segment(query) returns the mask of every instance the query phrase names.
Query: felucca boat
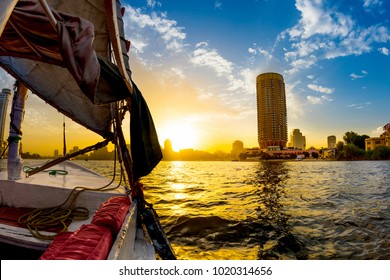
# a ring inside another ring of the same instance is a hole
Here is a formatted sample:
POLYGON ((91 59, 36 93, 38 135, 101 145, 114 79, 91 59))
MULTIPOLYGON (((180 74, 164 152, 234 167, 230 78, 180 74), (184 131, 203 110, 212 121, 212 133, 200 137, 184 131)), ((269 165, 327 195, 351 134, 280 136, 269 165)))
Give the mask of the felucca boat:
POLYGON ((173 251, 159 222, 158 217, 152 206, 145 201, 139 179, 151 172, 161 159, 162 155, 152 118, 146 103, 131 76, 128 55, 130 44, 124 35, 123 8, 118 0, 80 0, 76 1, 56 0, 1 0, 0 5, 0 66, 15 78, 15 82, 7 150, 7 170, 0 172, 0 238, 2 259, 27 259, 26 250, 34 250, 38 259, 70 259, 74 260, 93 259, 176 259, 173 251), (102 136, 103 141, 72 154, 67 154, 43 165, 26 170, 19 155, 19 148, 22 137, 22 123, 28 90, 80 125, 102 136), (121 184, 116 184, 111 180, 68 160, 74 157, 103 147, 111 142, 115 144, 117 160, 121 167, 121 184), (127 147, 122 130, 122 124, 126 113, 130 114, 130 130, 131 148, 127 147), (62 175, 52 173, 53 169, 62 171, 62 175))

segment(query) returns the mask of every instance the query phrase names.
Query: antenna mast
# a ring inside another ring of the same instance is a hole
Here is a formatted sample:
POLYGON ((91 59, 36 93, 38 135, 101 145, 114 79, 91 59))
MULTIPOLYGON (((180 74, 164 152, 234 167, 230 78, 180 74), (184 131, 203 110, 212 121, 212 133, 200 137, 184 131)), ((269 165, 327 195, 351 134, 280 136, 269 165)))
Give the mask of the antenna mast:
POLYGON ((63 154, 65 157, 66 153, 66 142, 65 127, 65 116, 63 116, 63 154))

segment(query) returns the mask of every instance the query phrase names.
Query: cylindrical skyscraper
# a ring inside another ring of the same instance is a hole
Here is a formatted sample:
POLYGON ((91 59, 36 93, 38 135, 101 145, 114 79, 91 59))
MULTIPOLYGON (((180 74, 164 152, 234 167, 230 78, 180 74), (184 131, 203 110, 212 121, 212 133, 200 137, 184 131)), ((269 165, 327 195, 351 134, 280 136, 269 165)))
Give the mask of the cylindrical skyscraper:
POLYGON ((285 147, 287 142, 287 114, 286 103, 285 86, 283 76, 277 73, 264 73, 257 76, 256 80, 257 96, 258 136, 258 142, 261 150, 271 146, 276 146, 285 147))

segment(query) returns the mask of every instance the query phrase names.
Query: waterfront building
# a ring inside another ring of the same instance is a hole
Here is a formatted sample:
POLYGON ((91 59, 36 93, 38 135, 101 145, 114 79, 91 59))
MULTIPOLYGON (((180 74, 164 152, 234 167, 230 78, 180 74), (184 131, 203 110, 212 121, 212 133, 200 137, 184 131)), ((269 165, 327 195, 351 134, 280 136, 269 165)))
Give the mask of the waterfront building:
POLYGON ((242 141, 238 140, 237 140, 232 143, 231 157, 233 159, 238 159, 240 154, 245 153, 244 145, 242 141))
POLYGON ((378 137, 373 137, 365 139, 365 149, 366 151, 373 150, 378 147, 381 146, 390 147, 390 123, 387 123, 383 128, 384 132, 378 137))
POLYGON ((257 98, 258 137, 259 148, 263 150, 271 146, 276 146, 285 147, 287 142, 287 114, 286 103, 285 86, 283 76, 277 73, 264 73, 257 76, 256 80, 257 98))
MULTIPOLYGON (((74 146, 69 152, 69 154, 75 153, 79 151, 79 147, 78 146, 74 146)), ((107 151, 108 153, 108 150, 107 151)))
POLYGON ((4 137, 5 129, 6 118, 8 106, 9 99, 11 94, 11 90, 6 88, 2 90, 0 94, 0 154, 1 154, 6 146, 6 141, 4 137))
POLYGON ((164 142, 164 150, 169 153, 172 153, 173 152, 173 148, 172 143, 170 139, 166 139, 164 142))
POLYGON ((303 136, 299 129, 294 129, 291 134, 290 137, 290 141, 289 146, 298 149, 304 150, 306 146, 306 140, 305 136, 303 136))
POLYGON ((170 139, 166 139, 164 142, 164 147, 162 150, 163 156, 163 160, 167 160, 169 161, 174 160, 178 160, 180 159, 179 155, 180 154, 174 151, 173 152, 173 148, 172 143, 170 139))
POLYGON ((333 136, 328 136, 327 139, 328 148, 331 149, 337 148, 336 147, 336 136, 332 135, 333 136))

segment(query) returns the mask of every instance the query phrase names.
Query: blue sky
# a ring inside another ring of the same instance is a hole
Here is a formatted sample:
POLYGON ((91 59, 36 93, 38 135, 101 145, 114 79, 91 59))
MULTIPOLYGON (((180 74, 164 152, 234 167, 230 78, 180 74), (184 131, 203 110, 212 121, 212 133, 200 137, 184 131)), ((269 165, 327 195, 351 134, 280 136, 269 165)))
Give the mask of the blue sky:
MULTIPOLYGON (((328 1, 324 0, 298 0, 294 1, 256 0, 233 1, 229 0, 189 0, 181 1, 133 0, 121 2, 126 7, 125 20, 125 33, 131 42, 130 59, 134 80, 144 94, 153 115, 161 143, 169 137, 175 150, 188 147, 212 151, 219 149, 229 151, 234 140, 241 140, 247 148, 257 146, 256 75, 265 72, 278 72, 284 76, 286 87, 288 123, 288 132, 298 127, 306 137, 307 146, 326 147, 326 136, 335 135, 339 141, 347 130, 378 137, 386 123, 390 122, 390 83, 389 79, 390 51, 390 2, 383 0, 328 1)), ((0 71, 0 82, 7 85, 9 78, 0 71)))
MULTIPOLYGON (((174 111, 183 106, 188 106, 181 99, 181 94, 204 102, 203 106, 196 107, 196 102, 180 117, 198 125, 199 129, 209 135, 219 132, 225 140, 241 139, 248 146, 255 146, 257 141, 255 79, 257 75, 263 72, 273 71, 281 73, 285 77, 287 99, 289 132, 298 127, 307 138, 308 145, 325 146, 327 135, 335 135, 340 141, 345 132, 352 130, 360 134, 378 136, 383 125, 390 121, 389 106, 390 102, 389 61, 390 38, 389 21, 390 3, 386 1, 372 0, 340 1, 310 0, 285 1, 263 0, 229 1, 225 0, 193 1, 139 1, 126 1, 129 26, 126 30, 132 44, 132 55, 144 68, 157 72, 159 77, 166 75, 165 79, 175 83, 185 83, 193 90, 176 94, 168 94, 172 105, 165 109, 174 111)), ((150 99, 164 97, 151 91, 143 93, 150 99)), ((162 107, 156 110, 164 122, 169 116, 164 116, 162 107)), ((144 87, 148 88, 145 81, 140 77, 144 87)))

